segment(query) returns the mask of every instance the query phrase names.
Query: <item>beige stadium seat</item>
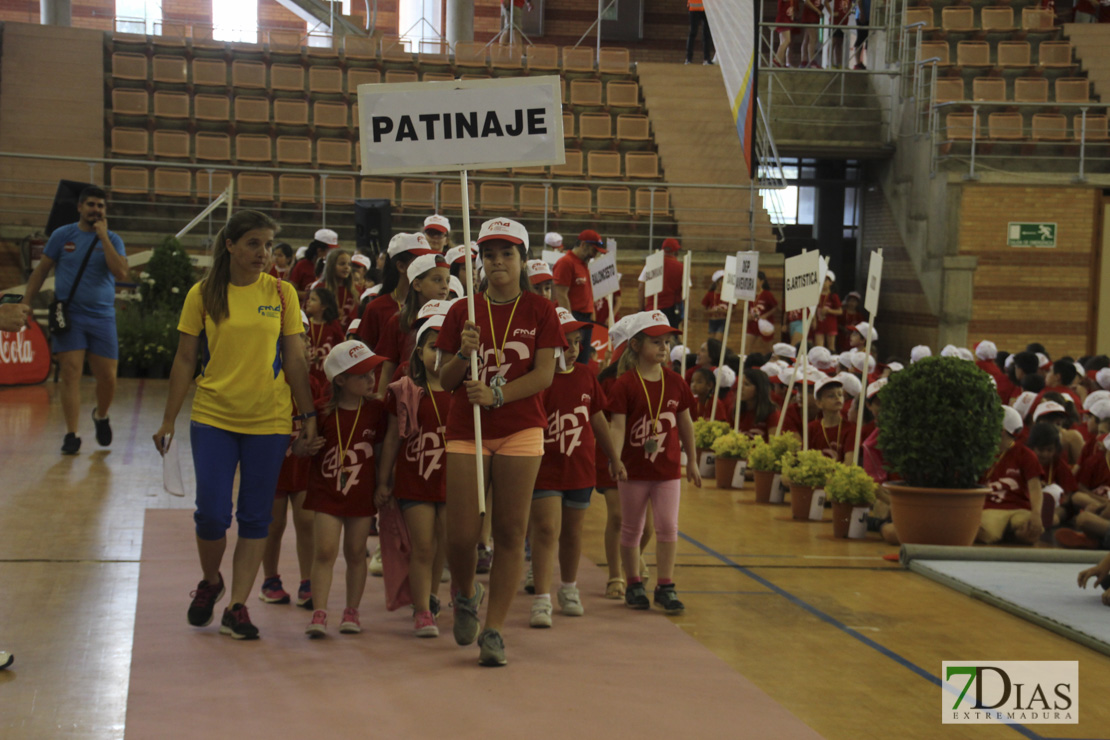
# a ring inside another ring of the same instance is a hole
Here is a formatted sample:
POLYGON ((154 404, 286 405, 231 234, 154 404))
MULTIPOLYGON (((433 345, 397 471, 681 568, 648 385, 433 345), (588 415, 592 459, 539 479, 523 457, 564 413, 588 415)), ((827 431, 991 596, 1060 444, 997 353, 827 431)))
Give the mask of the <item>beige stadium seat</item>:
POLYGON ((607 113, 583 113, 578 116, 579 130, 579 136, 583 139, 596 139, 607 140, 612 138, 612 117, 607 113))
POLYGON ((919 23, 925 24, 922 28, 922 32, 926 32, 935 30, 934 8, 927 6, 925 7, 907 7, 904 16, 904 26, 910 26, 919 23))
POLYGON ((397 63, 402 62, 411 65, 414 61, 413 53, 408 40, 397 37, 383 36, 381 39, 381 59, 385 62, 390 62, 397 63))
POLYGON ((564 73, 593 73, 595 70, 595 65, 594 48, 587 46, 574 47, 564 46, 562 49, 562 64, 561 68, 564 73))
POLYGON ((1044 78, 1028 77, 1019 77, 1014 79, 1014 102, 1047 103, 1049 92, 1048 80, 1044 78))
POLYGON ((116 79, 143 81, 148 80, 148 61, 146 55, 126 52, 112 52, 112 77, 116 79))
POLYGON ((616 138, 620 141, 647 141, 651 140, 649 119, 647 115, 633 114, 618 114, 616 128, 616 138))
POLYGON ((116 127, 111 130, 111 153, 136 157, 146 157, 149 152, 148 132, 144 129, 121 127, 116 127))
POLYGON ((983 41, 960 41, 957 45, 957 65, 962 67, 973 66, 991 66, 990 55, 990 43, 983 41))
POLYGON ((237 88, 258 89, 266 89, 267 85, 266 74, 266 65, 261 62, 248 61, 237 59, 232 62, 232 85, 237 88))
POLYGON ((349 109, 345 103, 329 101, 316 101, 313 105, 313 127, 347 128, 349 109))
POLYGON ((196 172, 196 188, 198 198, 208 199, 211 194, 213 198, 225 190, 232 181, 232 175, 229 171, 215 170, 211 172, 207 170, 202 170, 196 172))
POLYGON ((975 30, 974 14, 974 9, 970 6, 951 6, 942 8, 942 29, 946 31, 971 31, 975 30))
POLYGON ((237 134, 235 138, 236 162, 255 162, 268 164, 272 162, 272 140, 270 136, 257 134, 237 134))
POLYGON ((376 84, 381 83, 381 74, 377 69, 348 68, 346 78, 346 91, 349 95, 353 96, 357 94, 357 86, 363 84, 376 84))
POLYGON ((321 177, 321 200, 328 204, 351 204, 355 200, 356 188, 354 176, 328 176, 327 178, 321 177))
POLYGON ((575 177, 580 179, 584 174, 584 160, 583 153, 579 150, 565 150, 565 163, 562 165, 551 165, 551 176, 575 177))
POLYGON ((318 165, 323 168, 350 168, 352 164, 352 145, 351 140, 335 138, 319 138, 316 142, 316 153, 318 165))
POLYGON ((631 192, 629 188, 621 186, 604 186, 597 189, 597 214, 616 214, 625 215, 631 213, 631 192))
POLYGON ((276 98, 273 103, 274 123, 279 126, 289 126, 304 127, 308 125, 308 103, 303 99, 296 99, 276 98))
POLYGON ((188 83, 188 68, 186 58, 179 56, 155 55, 152 60, 152 80, 156 83, 162 83, 184 85, 188 83))
POLYGON ((930 59, 937 59, 940 61, 931 63, 940 66, 948 66, 950 63, 950 49, 947 41, 923 41, 918 48, 918 61, 923 62, 930 59))
POLYGON ((948 113, 945 119, 946 137, 951 140, 971 140, 974 134, 977 139, 981 139, 981 125, 975 113, 948 113))
POLYGON ((391 70, 385 72, 384 82, 389 83, 405 83, 418 82, 419 78, 418 73, 413 70, 391 70))
POLYGON ((502 46, 494 44, 490 49, 490 65, 493 70, 508 74, 515 74, 523 70, 523 54, 521 46, 517 44, 502 46))
POLYGON ((986 31, 999 32, 1008 32, 1014 30, 1014 21, 1013 8, 1006 6, 987 6, 982 8, 980 16, 981 28, 986 31))
POLYGON ((997 61, 999 67, 1027 67, 1031 66, 1031 45, 1026 41, 1000 41, 997 45, 997 61))
POLYGON ((935 102, 939 104, 949 102, 962 101, 966 100, 963 79, 958 77, 937 78, 935 92, 935 102))
POLYGON ((392 180, 364 178, 360 182, 359 193, 359 197, 365 199, 385 199, 395 203, 396 200, 396 182, 392 180))
POLYGON ((1006 84, 1003 78, 979 77, 973 80, 973 100, 978 101, 1006 101, 1006 84))
POLYGON ((456 79, 453 74, 446 72, 424 72, 422 75, 422 81, 427 82, 433 82, 437 81, 442 82, 447 81, 452 82, 456 79))
POLYGON ((1038 49, 1038 65, 1045 67, 1067 67, 1072 66, 1072 47, 1069 41, 1044 41, 1039 44, 1038 49))
POLYGON ((323 46, 319 45, 311 44, 306 45, 305 52, 310 64, 326 64, 333 65, 338 64, 340 60, 339 49, 336 45, 340 40, 335 37, 331 37, 328 44, 323 46))
POLYGON ((222 95, 198 94, 193 98, 194 116, 197 120, 210 121, 226 121, 230 119, 230 102, 228 97, 222 95))
POLYGON ((309 68, 309 88, 310 93, 327 94, 340 94, 344 93, 342 71, 339 67, 323 66, 314 66, 309 68))
POLYGON ((1030 7, 1026 7, 1022 9, 1022 29, 1029 31, 1044 31, 1053 30, 1055 25, 1054 10, 1030 7))
POLYGON ((279 164, 308 165, 312 164, 312 141, 306 136, 278 136, 276 142, 277 161, 279 164))
POLYGON ((302 33, 296 30, 282 29, 272 29, 267 32, 269 49, 272 54, 286 57, 293 56, 299 56, 302 50, 302 33))
MULTIPOLYGON (((158 167, 154 169, 154 192, 155 196, 186 198, 192 196, 192 170, 158 167)), ((206 184, 206 173, 202 176, 206 184)))
POLYGON ((669 205, 669 191, 661 188, 637 188, 636 193, 636 216, 649 216, 653 213, 657 216, 667 216, 670 210, 669 205))
MULTIPOLYGON (((112 112, 119 115, 140 116, 146 116, 149 111, 149 96, 145 90, 133 88, 114 88, 111 93, 112 105, 112 112)), ((166 93, 155 93, 157 95, 166 93)))
POLYGON ((1060 78, 1055 81, 1055 101, 1058 103, 1082 103, 1089 102, 1090 98, 1089 93, 1089 80, 1086 78, 1060 78))
POLYGON ((280 64, 273 64, 270 68, 270 90, 303 92, 305 88, 304 68, 300 65, 280 64))
POLYGON ((149 174, 146 168, 134 167, 114 166, 111 170, 110 181, 113 194, 149 195, 149 174))
POLYGON ((153 135, 153 153, 155 158, 162 159, 188 159, 190 155, 190 137, 187 131, 179 130, 156 130, 153 135))
POLYGON ((190 103, 189 96, 183 92, 156 91, 153 96, 153 108, 155 117, 171 119, 188 119, 190 115, 190 103))
POLYGON ((619 179, 621 175, 621 158, 619 153, 608 151, 590 151, 587 158, 588 168, 588 174, 589 178, 610 179, 619 179))
POLYGON ((197 132, 194 137, 194 153, 197 161, 207 161, 230 162, 231 158, 230 134, 219 132, 197 132))
POLYGON ((634 81, 613 80, 606 83, 605 87, 606 93, 606 105, 611 108, 630 108, 639 109, 641 105, 639 99, 639 85, 634 81))
POLYGON ((526 67, 529 72, 542 72, 559 71, 559 51, 557 46, 548 44, 534 44, 526 48, 526 67))
POLYGON ((658 155, 654 152, 626 152, 624 156, 625 162, 625 175, 630 178, 637 178, 652 179, 660 177, 658 155))
POLYGON ((554 190, 543 185, 523 184, 519 189, 520 211, 528 213, 542 213, 550 210, 554 210, 555 200, 554 190))
POLYGON ((562 186, 557 189, 557 211, 561 213, 580 214, 593 214, 592 194, 590 188, 581 186, 562 186))
POLYGON ((251 96, 237 96, 234 100, 234 120, 238 123, 270 123, 270 104, 268 98, 251 96))
POLYGON ((278 200, 283 203, 316 203, 315 179, 312 175, 290 174, 280 174, 278 181, 279 189, 278 200))
POLYGON ((482 42, 468 42, 460 41, 455 44, 454 59, 454 64, 457 69, 478 70, 487 70, 489 66, 488 59, 488 46, 482 42))
POLYGON ((518 167, 511 168, 511 173, 514 177, 518 176, 542 178, 547 175, 547 170, 545 166, 539 165, 538 166, 518 167))
POLYGON ((605 75, 609 74, 626 75, 630 73, 630 53, 627 48, 611 47, 602 47, 598 59, 598 70, 600 74, 605 75))
POLYGON ((1025 138, 1023 117, 1021 113, 1011 112, 993 112, 988 115, 988 128, 990 140, 1020 140, 1025 138))
POLYGON ((577 79, 570 82, 570 106, 598 107, 602 107, 602 84, 599 80, 585 79, 577 79))
POLYGON ((571 112, 563 112, 562 116, 563 124, 563 130, 564 138, 577 138, 576 134, 577 130, 576 121, 576 116, 571 112))
POLYGON ((343 55, 346 60, 360 62, 370 62, 377 61, 380 57, 380 39, 360 37, 348 34, 343 37, 343 55))
POLYGON ((1110 130, 1108 130, 1108 116, 1100 114, 1094 115, 1087 113, 1085 121, 1081 114, 1076 114, 1072 120, 1073 135, 1076 141, 1105 141, 1110 140, 1110 130))
POLYGON ((228 73, 226 61, 221 60, 201 58, 196 58, 191 62, 193 83, 197 86, 212 87, 227 87, 228 81, 228 73))
POLYGON ((508 183, 491 183, 487 182, 480 185, 479 192, 479 208, 483 211, 511 212, 516 210, 515 201, 515 189, 513 185, 508 183))
POLYGON ((1051 114, 1039 113, 1032 116, 1032 139, 1040 141, 1064 141, 1068 139, 1067 118, 1061 114, 1051 114))
MULTIPOLYGON (((461 193, 462 193, 461 184, 456 180, 446 180, 441 182, 439 196, 440 210, 461 210, 462 206, 461 193)), ((468 179, 468 202, 471 209, 476 208, 477 202, 477 189, 474 181, 468 179)))
POLYGON ((406 178, 401 180, 400 191, 400 205, 405 208, 434 208, 436 184, 430 180, 412 179, 406 178))
POLYGON ((272 202, 274 198, 274 179, 271 174, 255 173, 239 173, 236 178, 236 196, 242 201, 253 201, 272 202))

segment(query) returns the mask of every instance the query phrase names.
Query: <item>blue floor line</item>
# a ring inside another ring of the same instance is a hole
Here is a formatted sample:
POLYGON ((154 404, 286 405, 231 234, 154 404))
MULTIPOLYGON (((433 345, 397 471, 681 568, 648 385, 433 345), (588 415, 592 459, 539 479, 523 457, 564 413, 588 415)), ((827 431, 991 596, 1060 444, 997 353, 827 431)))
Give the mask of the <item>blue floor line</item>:
MULTIPOLYGON (((847 634, 914 673, 937 686, 944 688, 941 679, 895 652, 871 639, 777 585, 755 573, 750 569, 737 563, 690 536, 680 531, 679 537, 711 555, 823 621, 847 634)), ((1001 721, 1030 740, 1051 740, 1031 730, 1023 725, 1001 721)))

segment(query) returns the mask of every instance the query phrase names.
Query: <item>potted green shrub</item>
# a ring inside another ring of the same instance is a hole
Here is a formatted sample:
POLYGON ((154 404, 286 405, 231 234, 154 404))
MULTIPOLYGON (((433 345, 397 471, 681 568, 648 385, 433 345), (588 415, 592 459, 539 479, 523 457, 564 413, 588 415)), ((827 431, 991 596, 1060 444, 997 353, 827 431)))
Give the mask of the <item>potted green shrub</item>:
POLYGON ((989 490, 978 484, 997 454, 1003 415, 1000 400, 988 376, 972 363, 955 358, 934 357, 922 360, 893 375, 880 393, 881 411, 878 442, 887 467, 901 482, 883 484, 891 497, 893 523, 901 542, 969 546, 975 541, 985 497, 989 490))
POLYGON ((748 454, 748 467, 752 470, 755 483, 755 499, 757 503, 782 503, 783 497, 781 478, 783 457, 797 451, 801 445, 800 439, 792 433, 787 432, 781 435, 773 436, 765 442, 762 438, 755 438, 748 454))
POLYGON ((710 421, 706 419, 699 419, 693 423, 698 458, 697 459, 702 479, 715 478, 714 456, 712 446, 716 439, 730 431, 730 425, 723 421, 710 421))
POLYGON ((819 520, 823 517, 824 493, 815 496, 815 491, 823 491, 827 479, 835 470, 839 464, 819 450, 805 450, 784 458, 782 465, 783 479, 789 483, 791 499, 792 517, 797 520, 819 520))
POLYGON ((877 484, 863 468, 855 465, 840 465, 828 478, 825 484, 825 492, 832 506, 834 537, 859 539, 866 536, 866 516, 876 498, 877 484))
POLYGON ((717 487, 723 489, 742 489, 747 465, 746 460, 751 444, 751 437, 741 432, 731 430, 714 440, 712 447, 715 459, 715 470, 717 487))

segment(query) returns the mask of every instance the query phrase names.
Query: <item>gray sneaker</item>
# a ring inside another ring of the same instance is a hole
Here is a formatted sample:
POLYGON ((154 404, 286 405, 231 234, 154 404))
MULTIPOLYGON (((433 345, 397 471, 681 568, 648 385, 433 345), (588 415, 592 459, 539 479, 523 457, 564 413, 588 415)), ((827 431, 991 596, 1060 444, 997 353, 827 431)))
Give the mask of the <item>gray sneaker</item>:
POLYGON ((475 592, 473 597, 467 598, 457 594, 453 599, 453 608, 454 614, 453 633, 457 644, 461 646, 472 644, 478 636, 480 629, 480 624, 478 616, 478 611, 484 596, 485 589, 481 583, 475 583, 475 592))
POLYGON ((535 594, 535 589, 533 571, 531 564, 530 564, 525 575, 524 588, 525 591, 530 594, 535 594))
POLYGON ((552 605, 550 599, 534 599, 532 603, 530 617, 530 626, 533 628, 550 628, 552 625, 552 605))
POLYGON ((577 587, 567 586, 560 588, 556 595, 563 615, 570 616, 584 616, 584 609, 580 600, 580 595, 577 587))
POLYGON ((505 655, 503 640, 499 631, 490 629, 485 629, 478 638, 480 648, 479 665, 493 667, 506 665, 507 661, 505 655))

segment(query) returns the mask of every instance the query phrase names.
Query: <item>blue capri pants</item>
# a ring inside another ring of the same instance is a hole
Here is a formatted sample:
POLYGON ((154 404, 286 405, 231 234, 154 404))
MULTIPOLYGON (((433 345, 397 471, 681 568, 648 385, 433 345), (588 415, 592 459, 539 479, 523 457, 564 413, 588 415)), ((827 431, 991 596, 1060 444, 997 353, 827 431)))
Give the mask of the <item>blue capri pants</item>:
POLYGON ((239 538, 262 539, 267 537, 276 487, 289 439, 289 434, 253 435, 233 432, 191 421, 190 432, 196 481, 196 510, 194 514, 197 537, 210 541, 222 539, 231 525, 234 478, 238 467, 240 476, 236 515, 239 538))

